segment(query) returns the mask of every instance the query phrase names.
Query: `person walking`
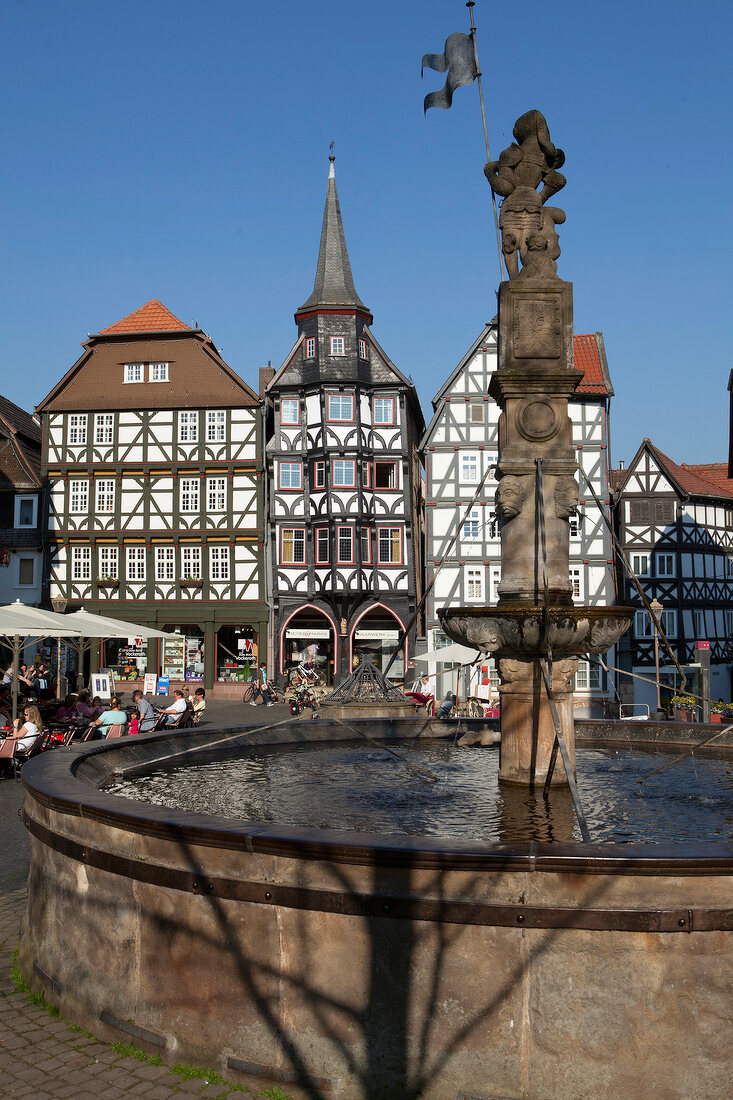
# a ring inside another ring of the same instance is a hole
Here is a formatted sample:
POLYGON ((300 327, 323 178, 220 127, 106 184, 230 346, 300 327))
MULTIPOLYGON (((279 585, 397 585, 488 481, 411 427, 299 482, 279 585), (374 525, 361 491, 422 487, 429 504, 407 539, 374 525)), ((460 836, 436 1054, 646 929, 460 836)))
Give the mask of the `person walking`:
POLYGON ((269 707, 274 705, 268 686, 268 681, 266 665, 264 663, 259 666, 257 680, 257 686, 254 693, 253 698, 250 703, 251 706, 257 706, 256 697, 259 694, 264 704, 269 707))

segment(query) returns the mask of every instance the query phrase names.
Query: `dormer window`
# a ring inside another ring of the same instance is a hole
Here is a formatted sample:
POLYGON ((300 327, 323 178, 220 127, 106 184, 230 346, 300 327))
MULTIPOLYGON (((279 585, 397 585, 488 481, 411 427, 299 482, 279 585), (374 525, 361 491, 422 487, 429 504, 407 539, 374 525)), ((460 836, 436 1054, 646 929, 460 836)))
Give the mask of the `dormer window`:
POLYGON ((129 363, 124 365, 124 383, 131 383, 140 382, 144 381, 144 364, 140 363, 129 363))
POLYGON ((332 336, 330 339, 330 355, 341 356, 345 355, 345 340, 343 336, 332 336))
POLYGON ((368 358, 367 353, 367 344, 365 339, 359 339, 358 343, 359 351, 359 358, 365 360, 368 358))
POLYGON ((168 369, 170 365, 166 362, 151 362, 149 365, 149 372, 148 376, 150 382, 163 382, 169 380, 168 369))
POLYGON ((305 344, 305 356, 307 359, 314 358, 316 354, 316 342, 315 338, 311 337, 306 339, 305 344))

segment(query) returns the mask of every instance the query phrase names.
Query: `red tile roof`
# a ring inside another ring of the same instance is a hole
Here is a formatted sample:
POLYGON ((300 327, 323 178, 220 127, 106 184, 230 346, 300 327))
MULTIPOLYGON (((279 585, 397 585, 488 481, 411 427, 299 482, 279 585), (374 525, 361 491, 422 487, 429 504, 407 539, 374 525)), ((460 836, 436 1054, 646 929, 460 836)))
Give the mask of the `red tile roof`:
POLYGON ((135 311, 112 325, 101 330, 100 335, 150 332, 189 331, 189 327, 177 318, 157 299, 152 299, 135 311))
POLYGON ((575 334, 574 339, 574 356, 575 366, 584 372, 584 377, 576 392, 591 394, 608 394, 608 387, 604 375, 598 338, 598 334, 575 334))
POLYGON ((704 496, 718 496, 728 498, 733 498, 733 482, 723 476, 723 472, 727 475, 727 464, 690 465, 686 464, 678 465, 647 440, 669 474, 678 482, 683 491, 691 495, 704 496))

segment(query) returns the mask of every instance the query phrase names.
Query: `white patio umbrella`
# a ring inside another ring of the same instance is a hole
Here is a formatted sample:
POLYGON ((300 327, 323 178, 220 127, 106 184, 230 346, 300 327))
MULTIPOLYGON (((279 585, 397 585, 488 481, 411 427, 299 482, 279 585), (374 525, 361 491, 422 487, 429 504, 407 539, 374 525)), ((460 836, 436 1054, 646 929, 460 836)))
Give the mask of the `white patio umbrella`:
POLYGON ((13 652, 13 677, 12 681, 13 719, 17 716, 18 670, 21 649, 30 641, 52 636, 56 638, 64 637, 76 639, 80 637, 80 629, 68 623, 67 617, 57 613, 29 606, 17 601, 12 604, 0 606, 0 637, 4 638, 13 652))
POLYGON ((89 649, 92 641, 104 638, 125 638, 132 637, 144 640, 155 639, 177 640, 177 635, 123 620, 91 613, 82 608, 78 611, 66 614, 63 618, 79 632, 81 636, 75 644, 79 655, 79 667, 81 670, 83 654, 89 649))
POLYGON ((434 649, 422 654, 413 656, 413 661, 427 663, 436 661, 466 665, 475 663, 480 656, 480 652, 476 649, 469 648, 459 643, 453 643, 445 647, 434 649))

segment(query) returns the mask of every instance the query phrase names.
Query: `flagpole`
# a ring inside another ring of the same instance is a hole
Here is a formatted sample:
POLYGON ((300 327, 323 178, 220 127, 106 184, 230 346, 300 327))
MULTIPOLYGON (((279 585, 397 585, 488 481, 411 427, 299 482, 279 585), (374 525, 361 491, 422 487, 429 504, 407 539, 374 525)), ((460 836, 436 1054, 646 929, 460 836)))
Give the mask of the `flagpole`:
MULTIPOLYGON (((476 33, 476 27, 474 22, 473 9, 476 0, 468 0, 466 5, 470 13, 471 29, 470 34, 473 44, 481 111, 485 141, 487 161, 491 162, 482 84, 482 75, 479 64, 476 33)), ((492 188, 492 201, 499 258, 500 282, 504 277, 502 265, 503 256, 495 192, 492 188)))

